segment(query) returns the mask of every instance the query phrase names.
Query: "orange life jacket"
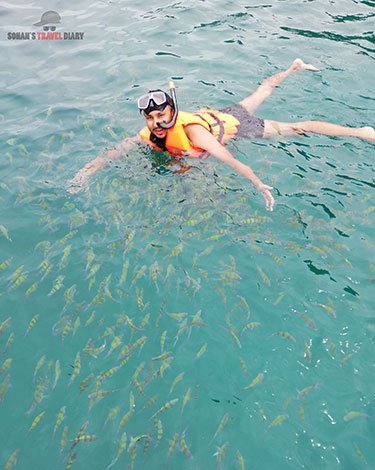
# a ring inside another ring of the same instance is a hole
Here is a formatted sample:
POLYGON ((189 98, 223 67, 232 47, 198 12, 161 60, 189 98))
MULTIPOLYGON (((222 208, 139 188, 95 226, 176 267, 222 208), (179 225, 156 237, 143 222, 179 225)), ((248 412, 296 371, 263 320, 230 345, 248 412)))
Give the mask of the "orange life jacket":
MULTIPOLYGON (((197 124, 202 126, 208 130, 220 143, 224 145, 226 141, 232 138, 236 135, 239 122, 234 116, 216 110, 208 109, 200 109, 197 113, 179 112, 175 125, 167 131, 165 146, 169 153, 178 158, 183 157, 206 158, 210 155, 205 150, 192 145, 185 132, 184 127, 191 124, 197 124)), ((160 151, 163 150, 150 140, 151 133, 146 126, 139 133, 141 138, 155 149, 160 151)))

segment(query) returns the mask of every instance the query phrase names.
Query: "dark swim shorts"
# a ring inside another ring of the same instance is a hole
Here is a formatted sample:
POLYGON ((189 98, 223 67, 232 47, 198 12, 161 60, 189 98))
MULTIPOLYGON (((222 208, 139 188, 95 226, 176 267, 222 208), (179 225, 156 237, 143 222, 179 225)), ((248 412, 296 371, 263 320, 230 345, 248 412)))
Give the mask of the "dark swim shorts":
POLYGON ((241 137, 245 138, 254 137, 263 137, 264 133, 264 119, 254 116, 247 112, 245 108, 239 104, 225 108, 220 111, 231 115, 238 119, 240 123, 236 137, 241 137))

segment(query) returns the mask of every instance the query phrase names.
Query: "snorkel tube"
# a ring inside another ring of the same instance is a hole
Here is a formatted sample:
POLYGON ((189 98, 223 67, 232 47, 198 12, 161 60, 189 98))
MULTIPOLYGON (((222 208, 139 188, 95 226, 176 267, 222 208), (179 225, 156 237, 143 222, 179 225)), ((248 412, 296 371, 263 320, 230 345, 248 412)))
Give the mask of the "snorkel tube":
POLYGON ((168 129, 172 128, 175 124, 177 119, 178 113, 178 109, 175 86, 172 80, 170 81, 169 82, 169 87, 171 96, 173 101, 174 109, 174 114, 171 121, 168 123, 158 123, 157 126, 163 129, 168 129))

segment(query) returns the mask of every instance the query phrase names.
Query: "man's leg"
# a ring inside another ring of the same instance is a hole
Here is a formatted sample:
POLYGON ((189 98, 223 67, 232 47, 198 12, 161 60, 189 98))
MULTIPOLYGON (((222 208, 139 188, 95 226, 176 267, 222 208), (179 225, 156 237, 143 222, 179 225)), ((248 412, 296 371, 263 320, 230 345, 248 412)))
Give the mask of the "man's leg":
POLYGON ((302 71, 306 70, 311 71, 318 71, 320 70, 310 64, 305 64, 302 60, 297 58, 293 62, 290 67, 286 70, 278 73, 264 80, 255 92, 238 103, 242 106, 251 114, 262 104, 264 100, 268 98, 279 85, 291 74, 298 71, 302 71))
POLYGON ((356 128, 346 127, 326 122, 318 121, 310 121, 290 123, 280 122, 268 120, 264 120, 264 133, 263 137, 267 138, 276 136, 304 135, 309 133, 316 134, 320 134, 332 136, 343 136, 356 137, 368 140, 375 143, 375 130, 370 127, 366 127, 356 128))

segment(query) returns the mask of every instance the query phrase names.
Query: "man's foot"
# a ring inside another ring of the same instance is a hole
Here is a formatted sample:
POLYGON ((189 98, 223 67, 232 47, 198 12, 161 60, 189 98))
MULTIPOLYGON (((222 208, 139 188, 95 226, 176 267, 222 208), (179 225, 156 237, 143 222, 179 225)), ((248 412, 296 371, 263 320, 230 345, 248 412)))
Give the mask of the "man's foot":
POLYGON ((291 66, 292 70, 295 71, 306 71, 319 72, 320 70, 311 64, 307 64, 302 61, 302 60, 298 58, 294 60, 291 66))
POLYGON ((359 128, 358 131, 358 137, 361 138, 368 140, 373 143, 375 143, 375 129, 371 127, 367 126, 368 127, 359 128))

